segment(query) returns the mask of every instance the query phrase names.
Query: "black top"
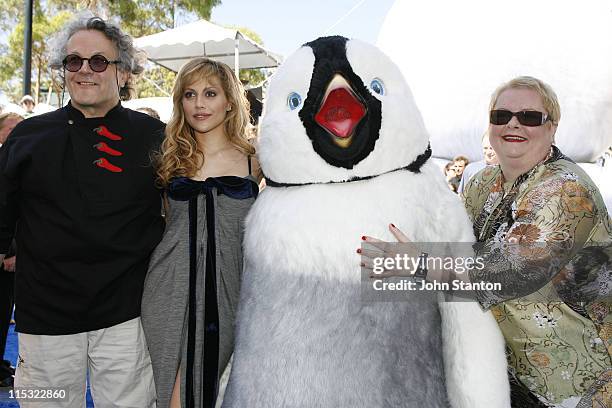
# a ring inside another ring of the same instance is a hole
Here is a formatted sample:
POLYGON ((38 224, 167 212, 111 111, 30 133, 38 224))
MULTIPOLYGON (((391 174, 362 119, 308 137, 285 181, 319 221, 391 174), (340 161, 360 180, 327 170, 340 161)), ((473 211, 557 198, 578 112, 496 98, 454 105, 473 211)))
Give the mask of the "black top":
POLYGON ((119 104, 101 118, 85 118, 81 112, 69 105, 56 111, 24 120, 14 129, 7 142, 0 150, 0 253, 6 253, 14 234, 19 248, 19 271, 16 277, 16 313, 17 331, 32 334, 62 335, 106 328, 139 316, 142 290, 150 254, 161 238, 164 229, 161 208, 160 190, 155 188, 150 152, 157 149, 163 136, 163 123, 144 114, 126 109, 119 104))

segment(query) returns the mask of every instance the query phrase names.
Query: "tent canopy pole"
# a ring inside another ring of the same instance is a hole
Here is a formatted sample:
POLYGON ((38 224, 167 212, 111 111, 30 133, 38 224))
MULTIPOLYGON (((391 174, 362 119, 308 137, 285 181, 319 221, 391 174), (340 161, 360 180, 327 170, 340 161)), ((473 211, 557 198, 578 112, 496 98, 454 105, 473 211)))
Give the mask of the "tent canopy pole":
POLYGON ((234 71, 237 78, 239 78, 239 40, 237 36, 236 36, 235 40, 234 51, 234 71))

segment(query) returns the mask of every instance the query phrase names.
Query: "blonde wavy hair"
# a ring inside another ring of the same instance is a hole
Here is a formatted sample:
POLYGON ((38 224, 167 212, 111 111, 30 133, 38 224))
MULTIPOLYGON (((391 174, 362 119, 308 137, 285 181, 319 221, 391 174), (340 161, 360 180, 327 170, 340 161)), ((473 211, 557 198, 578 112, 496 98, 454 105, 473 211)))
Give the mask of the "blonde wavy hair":
POLYGON ((232 70, 228 65, 202 57, 191 60, 180 69, 173 88, 173 114, 165 129, 165 137, 160 150, 156 157, 157 181, 161 187, 166 187, 174 177, 193 177, 204 162, 204 153, 198 145, 193 130, 186 120, 182 104, 183 95, 187 87, 203 79, 209 79, 213 77, 219 80, 231 108, 227 113, 223 124, 225 133, 232 144, 246 155, 255 155, 255 148, 247 141, 249 120, 249 105, 244 88, 232 70))

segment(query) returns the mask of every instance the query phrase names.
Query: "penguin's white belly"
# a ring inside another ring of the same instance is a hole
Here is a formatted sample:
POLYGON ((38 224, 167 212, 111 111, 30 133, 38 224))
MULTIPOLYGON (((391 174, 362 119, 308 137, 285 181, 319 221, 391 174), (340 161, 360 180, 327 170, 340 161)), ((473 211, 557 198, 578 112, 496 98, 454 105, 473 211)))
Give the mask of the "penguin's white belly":
POLYGON ((363 302, 360 291, 361 271, 356 250, 361 244, 360 237, 365 234, 392 241, 386 225, 394 223, 416 242, 470 241, 472 236, 470 224, 460 202, 433 173, 436 169, 425 166, 422 173, 398 172, 363 181, 342 184, 266 189, 254 205, 247 219, 245 242, 245 264, 233 367, 224 403, 224 407, 447 407, 442 338, 442 323, 436 294, 423 291, 400 302, 363 302), (440 225, 439 219, 450 220, 449 224, 440 225))

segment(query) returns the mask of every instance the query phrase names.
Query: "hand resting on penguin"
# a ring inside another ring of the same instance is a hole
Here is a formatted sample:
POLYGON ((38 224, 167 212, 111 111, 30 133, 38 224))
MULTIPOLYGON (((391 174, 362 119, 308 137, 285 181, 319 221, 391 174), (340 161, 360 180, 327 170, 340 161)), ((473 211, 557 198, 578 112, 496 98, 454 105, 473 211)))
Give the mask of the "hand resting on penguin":
MULTIPOLYGON (((415 272, 407 269, 384 268, 385 270, 381 272, 373 272, 375 258, 389 258, 394 259, 398 256, 412 258, 418 258, 423 252, 422 248, 416 243, 409 239, 407 235, 392 223, 388 225, 389 232, 396 238, 397 243, 383 241, 377 238, 365 235, 361 237, 365 249, 358 248, 356 252, 361 255, 361 261, 360 266, 366 269, 372 270, 369 277, 378 279, 394 277, 413 277, 415 272), (403 245, 397 245, 398 242, 403 245)), ((465 273, 455 273, 444 268, 435 267, 439 264, 432 263, 432 268, 427 267, 427 272, 424 278, 429 282, 448 282, 452 279, 458 279, 466 283, 470 283, 469 274, 465 273)), ((439 254, 428 254, 431 255, 441 255, 439 254)))

